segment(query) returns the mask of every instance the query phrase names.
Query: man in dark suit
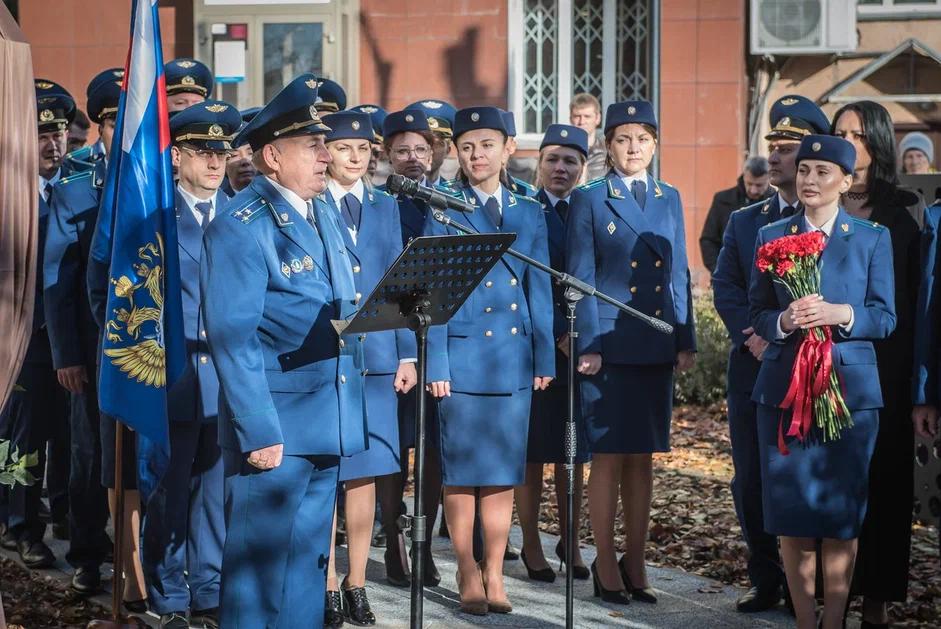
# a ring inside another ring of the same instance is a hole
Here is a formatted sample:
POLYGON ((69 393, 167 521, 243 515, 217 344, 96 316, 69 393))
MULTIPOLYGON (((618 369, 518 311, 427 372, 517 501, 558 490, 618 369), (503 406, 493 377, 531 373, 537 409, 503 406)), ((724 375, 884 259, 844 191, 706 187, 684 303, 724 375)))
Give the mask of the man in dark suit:
POLYGON ((775 190, 770 187, 770 178, 768 161, 763 156, 749 157, 744 166, 743 172, 738 179, 736 186, 716 193, 705 220, 699 242, 704 265, 714 274, 725 230, 732 212, 746 206, 770 197, 774 194, 775 190))

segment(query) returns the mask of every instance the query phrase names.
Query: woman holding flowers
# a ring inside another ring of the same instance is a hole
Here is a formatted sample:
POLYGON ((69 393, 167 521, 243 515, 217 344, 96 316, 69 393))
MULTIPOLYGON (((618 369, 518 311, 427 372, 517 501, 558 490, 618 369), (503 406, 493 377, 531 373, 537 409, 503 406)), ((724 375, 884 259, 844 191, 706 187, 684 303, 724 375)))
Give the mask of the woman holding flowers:
POLYGON ((773 340, 765 353, 752 398, 759 404, 758 419, 765 527, 780 537, 783 562, 799 628, 815 628, 815 540, 822 539, 824 598, 822 625, 825 629, 841 628, 856 555, 856 540, 866 511, 870 462, 878 429, 878 410, 883 406, 873 340, 886 338, 896 326, 891 244, 888 229, 850 215, 840 206, 840 198, 852 185, 856 151, 850 142, 833 136, 811 135, 803 138, 798 154, 797 192, 804 209, 790 218, 765 227, 759 234, 756 263, 760 272, 753 274, 749 297, 754 328, 764 338, 773 340))

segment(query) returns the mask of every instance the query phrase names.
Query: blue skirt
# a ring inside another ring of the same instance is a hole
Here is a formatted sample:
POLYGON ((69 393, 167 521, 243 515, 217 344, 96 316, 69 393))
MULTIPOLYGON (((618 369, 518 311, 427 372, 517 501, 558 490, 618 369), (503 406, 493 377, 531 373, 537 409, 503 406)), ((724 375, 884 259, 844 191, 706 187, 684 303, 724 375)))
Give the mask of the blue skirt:
POLYGON ((365 379, 365 391, 368 433, 368 449, 349 457, 341 457, 339 467, 339 480, 343 481, 387 475, 400 471, 399 437, 398 430, 397 395, 394 389, 394 374, 366 374, 365 379))
POLYGON ((674 376, 673 365, 623 365, 605 363, 595 376, 581 376, 580 381, 582 409, 590 453, 641 454, 669 451, 674 376))
POLYGON ((472 394, 451 391, 451 396, 439 400, 440 449, 443 485, 466 487, 512 486, 524 483, 526 457, 527 437, 532 390, 527 388, 508 395, 472 394))
MULTIPOLYGON (((417 386, 406 394, 398 394, 398 413, 399 441, 402 449, 414 448, 415 442, 415 424, 417 397, 417 386)), ((437 447, 439 440, 438 415, 438 407, 436 399, 430 393, 426 392, 425 421, 426 438, 425 443, 437 447)))
POLYGON ((824 443, 819 441, 804 446, 795 438, 785 439, 791 454, 785 456, 779 452, 777 444, 780 409, 758 404, 758 431, 760 454, 764 522, 766 532, 780 536, 814 538, 851 539, 858 537, 867 508, 869 467, 878 431, 878 409, 852 411, 854 426, 844 431, 838 440, 824 443))
MULTIPOLYGON (((554 381, 545 391, 533 391, 528 436, 527 463, 567 463, 564 444, 568 411, 568 396, 566 383, 554 381)), ((575 389, 576 463, 584 463, 590 460, 586 433, 581 414, 579 395, 579 386, 576 381, 575 389)))

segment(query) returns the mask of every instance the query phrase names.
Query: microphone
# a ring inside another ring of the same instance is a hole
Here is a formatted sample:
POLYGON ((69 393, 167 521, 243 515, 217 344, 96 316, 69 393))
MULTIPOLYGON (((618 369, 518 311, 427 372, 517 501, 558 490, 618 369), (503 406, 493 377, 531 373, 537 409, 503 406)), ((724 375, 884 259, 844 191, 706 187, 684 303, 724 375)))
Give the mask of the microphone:
POLYGON ((462 199, 448 195, 426 186, 421 185, 409 178, 402 175, 393 174, 388 177, 386 187, 389 192, 400 194, 423 201, 438 209, 451 209, 466 213, 472 213, 476 208, 462 199))

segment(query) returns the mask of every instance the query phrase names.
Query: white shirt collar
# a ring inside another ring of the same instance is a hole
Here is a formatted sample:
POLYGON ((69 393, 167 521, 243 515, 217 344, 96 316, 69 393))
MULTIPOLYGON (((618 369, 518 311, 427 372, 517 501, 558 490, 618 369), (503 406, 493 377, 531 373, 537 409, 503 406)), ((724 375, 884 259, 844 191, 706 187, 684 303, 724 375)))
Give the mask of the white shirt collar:
POLYGON ((559 201, 564 201, 568 202, 570 198, 570 195, 562 199, 552 194, 548 189, 544 189, 544 191, 551 204, 553 208, 557 205, 559 201))
POLYGON ((783 197, 779 190, 777 193, 779 211, 783 212, 784 208, 790 207, 796 210, 798 202, 792 204, 787 202, 783 197))
POLYGON ((210 202, 209 218, 210 222, 214 218, 217 205, 216 201, 218 193, 213 193, 213 195, 206 199, 201 199, 184 189, 178 182, 177 189, 189 209, 197 219, 197 222, 201 222, 202 215, 199 211, 195 209, 195 204, 199 202, 210 202))
POLYGON ((836 211, 830 219, 818 228, 810 223, 805 214, 804 217, 806 231, 823 231, 828 238, 831 237, 839 211, 836 211))
POLYGON ((333 179, 328 179, 328 189, 333 197, 338 206, 342 198, 347 194, 353 194, 356 199, 362 204, 365 193, 365 188, 362 179, 356 181, 352 188, 348 190, 344 188, 337 182, 333 179))
POLYGON ((486 203, 491 197, 495 198, 499 210, 502 216, 503 202, 503 187, 501 183, 492 195, 475 186, 471 186, 482 206, 486 205, 486 203))
POLYGON ((427 176, 428 175, 423 175, 422 179, 421 184, 427 187, 434 187, 440 185, 442 182, 442 178, 439 173, 439 175, 434 181, 430 181, 427 176))
POLYGON ((49 200, 45 192, 47 184, 55 185, 59 181, 61 177, 61 168, 59 168, 51 178, 47 179, 40 175, 39 176, 39 191, 45 201, 49 200))
POLYGON ((648 187, 648 178, 647 171, 643 170, 635 175, 626 175, 618 169, 614 168, 615 171, 629 191, 631 190, 633 181, 640 181, 645 184, 645 188, 648 187))
POLYGON ((304 200, 295 192, 283 186, 269 177, 265 176, 267 180, 284 199, 304 220, 307 220, 311 209, 309 202, 304 200))

